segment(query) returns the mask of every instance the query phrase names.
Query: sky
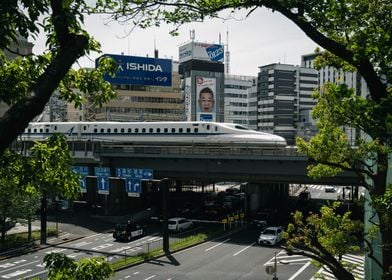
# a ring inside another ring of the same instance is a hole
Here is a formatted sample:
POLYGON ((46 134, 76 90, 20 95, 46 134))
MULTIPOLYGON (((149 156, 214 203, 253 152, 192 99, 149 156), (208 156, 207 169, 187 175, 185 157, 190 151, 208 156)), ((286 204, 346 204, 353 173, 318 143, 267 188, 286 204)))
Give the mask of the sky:
MULTIPOLYGON (((221 43, 225 44, 225 51, 228 43, 228 48, 230 52, 230 74, 253 76, 257 76, 259 66, 274 63, 283 63, 295 65, 300 65, 301 55, 312 53, 318 46, 312 41, 293 23, 278 13, 264 8, 259 8, 245 19, 245 12, 238 13, 235 19, 224 20, 220 19, 208 19, 201 23, 186 24, 181 27, 179 36, 174 37, 169 34, 170 26, 153 27, 146 29, 134 28, 131 33, 132 25, 121 25, 116 22, 110 22, 103 16, 91 16, 86 18, 85 22, 87 31, 101 43, 103 53, 154 57, 154 45, 158 49, 160 58, 168 58, 178 61, 178 50, 181 45, 190 42, 190 30, 195 29, 195 41, 210 43, 219 43, 219 35, 221 35, 221 43)), ((87 58, 79 59, 79 64, 83 67, 94 67, 94 61, 100 54, 94 54, 87 58)), ((39 37, 33 49, 35 53, 41 53, 44 49, 44 37, 39 37)))

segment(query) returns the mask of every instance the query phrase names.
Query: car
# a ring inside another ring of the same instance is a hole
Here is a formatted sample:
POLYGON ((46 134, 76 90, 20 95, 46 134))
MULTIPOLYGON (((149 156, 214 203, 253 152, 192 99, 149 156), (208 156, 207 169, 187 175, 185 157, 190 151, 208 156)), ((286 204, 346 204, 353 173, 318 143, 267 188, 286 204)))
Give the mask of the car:
POLYGON ((332 192, 332 193, 336 192, 336 188, 333 186, 326 186, 324 190, 326 191, 324 192, 332 192))
POLYGON ((258 244, 261 245, 269 245, 273 246, 281 242, 283 238, 283 228, 279 226, 275 227, 268 227, 263 231, 261 233, 258 239, 258 244))
POLYGON ((135 238, 138 237, 144 236, 145 232, 145 229, 138 224, 130 222, 126 224, 116 224, 115 229, 113 233, 113 238, 117 240, 118 241, 130 241, 135 238))
POLYGON ((262 230, 266 228, 269 223, 276 219, 276 210, 270 209, 263 209, 256 212, 257 213, 250 214, 250 223, 258 228, 262 229, 262 230))
POLYGON ((193 223, 192 221, 185 218, 179 217, 175 217, 177 218, 172 218, 168 220, 168 229, 171 231, 177 231, 175 232, 181 231, 192 228, 193 227, 193 223))

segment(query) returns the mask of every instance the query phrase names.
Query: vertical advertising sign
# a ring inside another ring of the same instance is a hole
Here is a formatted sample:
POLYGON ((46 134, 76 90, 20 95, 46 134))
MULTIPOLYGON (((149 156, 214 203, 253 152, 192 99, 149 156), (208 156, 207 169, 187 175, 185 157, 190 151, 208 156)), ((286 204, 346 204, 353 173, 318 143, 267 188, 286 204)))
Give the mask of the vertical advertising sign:
POLYGON ((196 108, 197 121, 216 121, 216 78, 196 76, 196 104, 197 110, 196 108))
POLYGON ((185 81, 184 90, 184 95, 185 113, 186 121, 191 121, 192 119, 192 109, 191 111, 192 106, 191 89, 191 77, 186 77, 184 83, 185 81))

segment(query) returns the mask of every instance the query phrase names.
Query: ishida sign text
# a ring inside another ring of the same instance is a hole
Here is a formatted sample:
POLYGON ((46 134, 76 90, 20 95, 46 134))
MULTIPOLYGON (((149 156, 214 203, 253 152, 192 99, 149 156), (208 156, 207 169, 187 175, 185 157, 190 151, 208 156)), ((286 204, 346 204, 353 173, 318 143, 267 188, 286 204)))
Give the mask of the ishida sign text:
MULTIPOLYGON (((106 54, 102 56, 108 56, 114 59, 118 65, 118 71, 114 77, 107 75, 103 76, 105 80, 113 84, 140 85, 163 86, 172 86, 172 60, 168 59, 164 59, 143 57, 106 54)), ((96 66, 98 62, 100 58, 96 59, 96 66)))

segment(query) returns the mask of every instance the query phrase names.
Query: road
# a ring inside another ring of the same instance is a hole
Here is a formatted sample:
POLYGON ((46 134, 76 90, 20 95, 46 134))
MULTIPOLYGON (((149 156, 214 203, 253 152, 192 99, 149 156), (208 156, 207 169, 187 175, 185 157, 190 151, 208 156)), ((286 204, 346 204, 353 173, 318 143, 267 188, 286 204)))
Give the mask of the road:
POLYGON ((256 229, 249 228, 230 236, 220 238, 159 259, 148 262, 116 273, 115 279, 122 280, 128 279, 143 280, 156 279, 177 280, 190 280, 223 279, 227 280, 236 279, 256 279, 260 280, 273 278, 266 273, 266 266, 273 265, 275 253, 277 253, 278 266, 277 271, 277 276, 281 279, 299 280, 304 279, 308 280, 313 276, 316 271, 310 264, 308 259, 298 256, 292 257, 285 254, 279 246, 273 247, 263 247, 256 244, 256 240, 259 233, 256 229))

